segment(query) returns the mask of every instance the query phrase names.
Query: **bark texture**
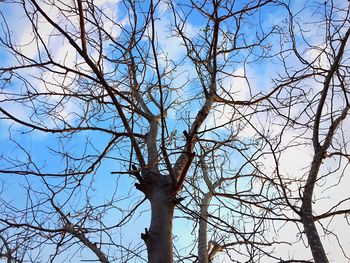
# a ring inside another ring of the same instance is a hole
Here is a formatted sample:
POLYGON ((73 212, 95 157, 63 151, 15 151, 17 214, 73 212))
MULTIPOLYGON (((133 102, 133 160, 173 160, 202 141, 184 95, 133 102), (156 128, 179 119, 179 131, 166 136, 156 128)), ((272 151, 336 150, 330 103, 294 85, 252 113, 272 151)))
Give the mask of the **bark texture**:
POLYGON ((172 230, 172 223, 175 205, 173 194, 173 189, 171 183, 167 180, 159 180, 154 187, 145 193, 151 205, 151 221, 149 229, 141 236, 146 244, 148 255, 148 263, 173 263, 172 230))
POLYGON ((210 202, 211 199, 213 195, 212 192, 207 192, 202 199, 201 209, 200 216, 199 227, 198 236, 199 234, 198 241, 198 262, 201 263, 207 263, 209 262, 208 257, 208 244, 207 235, 208 215, 208 209, 210 202))
POLYGON ((305 188, 301 213, 302 222, 304 227, 305 234, 306 234, 315 263, 327 263, 329 262, 327 258, 326 253, 323 246, 316 228, 312 210, 312 201, 313 193, 319 171, 320 166, 322 162, 322 157, 317 154, 312 164, 308 179, 305 188))

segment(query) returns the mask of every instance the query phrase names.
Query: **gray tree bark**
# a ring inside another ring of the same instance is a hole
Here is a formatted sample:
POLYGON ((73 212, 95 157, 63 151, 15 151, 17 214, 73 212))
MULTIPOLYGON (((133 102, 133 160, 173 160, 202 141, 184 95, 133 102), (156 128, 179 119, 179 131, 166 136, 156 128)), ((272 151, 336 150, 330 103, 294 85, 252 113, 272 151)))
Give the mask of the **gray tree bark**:
POLYGON ((305 188, 302 205, 301 212, 302 223, 303 223, 305 234, 306 234, 315 263, 329 263, 327 256, 321 241, 315 225, 312 209, 312 201, 314 188, 322 161, 322 157, 317 154, 313 161, 307 182, 305 188))
POLYGON ((207 237, 208 213, 208 209, 210 202, 211 199, 213 195, 212 192, 207 192, 202 199, 200 214, 198 236, 198 262, 201 263, 207 263, 209 262, 208 257, 208 242, 207 237))
POLYGON ((151 220, 149 229, 144 232, 141 236, 146 245, 148 254, 148 263, 173 263, 172 230, 173 224, 172 224, 175 205, 174 192, 171 184, 167 177, 158 177, 158 180, 148 185, 152 189, 146 189, 144 192, 151 205, 151 220))

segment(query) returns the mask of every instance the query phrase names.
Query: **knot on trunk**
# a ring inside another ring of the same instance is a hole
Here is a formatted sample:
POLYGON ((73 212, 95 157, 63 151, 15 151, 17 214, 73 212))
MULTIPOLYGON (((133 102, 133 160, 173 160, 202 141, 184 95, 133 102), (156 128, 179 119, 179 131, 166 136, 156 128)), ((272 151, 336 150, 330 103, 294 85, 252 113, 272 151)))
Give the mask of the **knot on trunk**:
POLYGON ((74 231, 74 225, 71 223, 69 222, 65 224, 64 229, 69 233, 73 233, 74 231))
POLYGON ((149 233, 147 228, 145 228, 145 233, 141 233, 141 239, 145 241, 149 238, 149 233))

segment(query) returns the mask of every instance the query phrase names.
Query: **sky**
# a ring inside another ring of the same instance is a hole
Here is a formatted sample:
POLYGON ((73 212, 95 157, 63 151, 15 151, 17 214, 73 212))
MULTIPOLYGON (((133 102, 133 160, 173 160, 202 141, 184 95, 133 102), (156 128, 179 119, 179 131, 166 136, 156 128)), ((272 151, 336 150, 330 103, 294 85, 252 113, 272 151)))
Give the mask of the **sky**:
MULTIPOLYGON (((84 151, 92 155, 102 151, 111 137, 98 132, 85 132, 66 140, 60 141, 47 134, 37 132, 23 133, 29 129, 24 129, 8 120, 0 117, 0 125, 1 153, 0 168, 8 167, 11 163, 2 156, 9 156, 11 161, 35 162, 44 171, 51 172, 59 170, 61 172, 66 169, 66 159, 52 154, 52 149, 64 150, 71 154, 84 155, 84 151)), ((90 174, 88 179, 83 182, 83 191, 73 193, 77 208, 84 209, 86 195, 84 191, 91 194, 91 203, 98 204, 113 200, 115 205, 126 209, 120 210, 115 207, 105 213, 105 223, 111 225, 118 223, 122 215, 124 215, 142 199, 140 193, 131 187, 135 181, 126 174, 116 175, 110 173, 128 169, 115 158, 129 152, 129 145, 121 143, 122 147, 113 150, 112 158, 105 160, 98 169, 96 174, 90 174)), ((250 93, 264 92, 265 88, 273 85, 273 78, 277 78, 282 71, 277 67, 278 59, 273 57, 254 64, 254 56, 250 56, 251 64, 234 63, 226 68, 235 76, 223 79, 221 85, 229 94, 222 92, 225 98, 232 96, 239 101, 250 97, 250 93), (249 83, 242 77, 245 72, 249 77, 249 83)), ((161 3, 156 24, 159 47, 165 52, 159 56, 171 58, 175 63, 181 63, 178 67, 175 81, 176 87, 183 87, 180 94, 174 92, 171 99, 191 98, 199 88, 198 83, 192 82, 188 84, 188 79, 194 79, 196 75, 193 65, 190 61, 182 61, 186 51, 178 37, 170 35, 169 27, 172 22, 172 17, 165 3, 161 3)), ((21 46, 28 59, 38 59, 38 47, 33 39, 32 27, 17 4, 0 4, 0 10, 11 28, 11 38, 21 46)), ((32 189, 32 195, 41 198, 45 197, 35 192, 43 190, 43 180, 36 177, 14 176, 10 174, 0 174, 3 187, 2 197, 18 208, 26 206, 29 200, 26 196, 28 186, 32 189)), ((82 64, 76 65, 76 55, 67 41, 63 41, 46 22, 40 21, 40 32, 43 36, 43 40, 53 52, 53 57, 67 66, 76 66, 82 71, 86 70, 86 65, 82 64)), ((312 159, 312 150, 309 139, 306 145, 291 148, 280 157, 279 163, 284 173, 299 178, 305 174, 312 159)), ((331 179, 322 182, 322 187, 317 188, 316 195, 323 199, 315 204, 315 211, 325 211, 347 195, 346 187, 350 182, 348 177, 335 174, 331 179), (341 187, 330 187, 341 179, 341 187)), ((140 252, 140 235, 148 225, 150 212, 146 201, 138 209, 131 221, 122 228, 119 238, 123 244, 130 244, 132 250, 140 252)), ((93 3, 100 7, 111 20, 104 20, 104 27, 118 38, 122 33, 120 29, 129 27, 126 10, 121 2, 116 1, 100 0, 93 3), (113 25, 112 21, 117 22, 120 26, 113 25)), ((65 81, 49 72, 41 72, 36 67, 22 71, 37 91, 63 92, 58 83, 64 83, 69 88, 74 79, 74 75, 68 75, 65 81), (38 80, 32 76, 40 76, 38 80)), ((15 92, 23 89, 19 81, 14 81, 2 89, 0 95, 0 105, 17 117, 26 120, 32 119, 47 125, 59 126, 63 123, 50 118, 33 118, 29 109, 16 104, 7 102, 5 92, 15 92)), ((179 249, 191 244, 195 235, 192 223, 182 218, 183 213, 177 212, 174 224, 174 233, 178 238, 176 243, 179 249)), ((234 110, 227 106, 217 105, 201 128, 202 131, 229 122, 232 118, 234 110)), ((243 129, 243 139, 252 138, 256 133, 256 128, 271 125, 271 137, 282 131, 272 124, 276 121, 269 115, 263 113, 253 118, 256 127, 247 125, 243 129)), ((299 241, 291 246, 282 244, 276 247, 274 254, 286 258, 292 256, 311 258, 310 251, 299 241)), ((311 7, 315 6, 316 1, 295 1, 290 5, 300 19, 317 20, 316 15, 311 7)), ((73 98, 56 109, 56 114, 68 122, 76 123, 74 112, 81 112, 81 107, 73 98)), ((287 14, 268 6, 260 16, 264 26, 275 24, 282 26, 287 14)), ((322 240, 332 262, 345 262, 345 258, 337 245, 337 239, 331 234, 322 240)), ((171 131, 177 130, 178 134, 186 127, 186 123, 180 119, 184 114, 179 107, 172 107, 168 113, 168 126, 171 131)), ((344 251, 350 245, 348 238, 350 230, 346 224, 340 230, 338 225, 343 224, 344 219, 334 219, 327 228, 338 234, 338 238, 345 244, 344 251)), ((186 26, 185 32, 194 37, 207 28, 197 14, 190 16, 186 26)), ((280 240, 297 241, 300 237, 294 224, 287 224, 276 227, 281 227, 277 234, 280 240)), ((319 45, 324 40, 320 38, 321 29, 311 24, 303 24, 307 40, 313 45, 319 45)), ((16 63, 6 51, 4 47, 0 46, 1 68, 16 63)), ((264 162, 266 173, 273 172, 274 164, 271 156, 266 155, 264 162)), ((300 47, 305 50, 304 57, 311 61, 318 56, 317 50, 300 47)), ((70 251, 79 251, 72 260, 91 257, 87 250, 81 251, 73 246, 70 251)), ((283 145, 296 138, 295 130, 285 130, 283 145)), ((185 108, 189 116, 193 116, 201 103, 189 103, 185 108)), ((322 173, 338 165, 333 159, 323 165, 322 173)), ((62 202, 69 198, 71 191, 63 191, 57 201, 62 202)), ((294 107, 292 114, 306 116, 302 108, 294 107)), ((292 55, 288 61, 291 68, 299 66, 292 55)), ((327 66, 326 57, 322 56, 316 61, 322 66, 327 66)), ((62 179, 49 179, 50 184, 62 185, 62 179)), ((58 12, 53 8, 46 8, 47 12, 56 17, 58 12)), ((278 44, 279 36, 271 36, 272 46, 278 44)), ((74 170, 87 168, 76 160, 74 170)), ((347 120, 343 125, 344 131, 349 131, 350 124, 347 120)), ((113 50, 112 42, 106 42, 104 48, 113 50)), ((111 72, 115 69, 106 62, 105 70, 111 72)), ((315 85, 314 81, 304 83, 305 87, 315 85)), ((235 155, 237 164, 242 162, 242 157, 235 155)), ((97 60, 97 53, 92 50, 90 55, 97 60)), ((203 137, 209 139, 216 135, 208 133, 203 137)), ((77 17, 72 15, 72 23, 78 23, 77 17)), ((271 237, 276 235, 276 229, 271 229, 271 237)), ((225 134, 225 129, 221 128, 216 132, 225 134)), ((304 136, 310 138, 311 134, 309 130, 304 136)), ((162 67, 166 67, 166 61, 162 60, 162 67)), ((40 101, 37 105, 42 105, 47 101, 40 101)), ((341 168, 345 167, 345 163, 340 163, 341 168)), ((71 30, 68 22, 66 30, 71 30)), ((98 116, 99 110, 93 109, 98 116)), ((69 211, 70 203, 65 207, 69 211)), ((336 5, 342 1, 334 1, 336 5)), ((62 16, 58 20, 64 22, 62 16)), ((308 140, 301 137, 302 142, 308 140)), ((252 24, 257 21, 247 21, 252 24)), ((30 169, 36 169, 31 164, 30 169)), ((147 132, 140 128, 140 132, 147 132)), ((189 251, 184 249, 184 254, 189 251)), ((106 116, 114 113, 109 112, 106 116)), ((243 52, 242 57, 247 54, 243 52)), ((58 101, 54 99, 51 103, 58 101)))

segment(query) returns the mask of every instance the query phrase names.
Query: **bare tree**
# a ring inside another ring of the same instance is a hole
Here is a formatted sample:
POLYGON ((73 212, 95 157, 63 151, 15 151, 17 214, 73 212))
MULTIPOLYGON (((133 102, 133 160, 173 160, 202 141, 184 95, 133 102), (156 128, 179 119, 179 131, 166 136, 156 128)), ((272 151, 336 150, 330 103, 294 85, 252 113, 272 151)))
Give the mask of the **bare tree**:
MULTIPOLYGON (((3 1, 1 8, 1 46, 4 62, 0 69, 1 88, 0 103, 1 120, 7 135, 1 157, 0 173, 4 176, 1 203, 1 256, 11 262, 72 261, 83 253, 83 260, 97 259, 101 262, 174 262, 173 224, 176 207, 198 226, 198 254, 193 258, 180 256, 179 261, 211 262, 216 254, 238 262, 281 259, 273 254, 274 246, 282 243, 267 235, 272 221, 303 223, 316 263, 326 256, 318 251, 321 247, 315 231, 315 218, 322 219, 327 216, 312 216, 312 195, 317 182, 319 168, 325 157, 347 157, 345 140, 340 144, 344 151, 328 152, 336 132, 348 111, 348 96, 346 57, 348 9, 336 10, 341 19, 328 12, 325 16, 327 45, 322 51, 330 61, 330 68, 324 69, 305 59, 297 43, 303 34, 295 31, 293 12, 283 3, 270 0, 233 2, 229 1, 122 1, 116 4, 108 1, 3 1), (280 143, 284 138, 283 130, 273 138, 268 128, 279 130, 263 121, 273 118, 281 120, 277 125, 286 128, 296 123, 307 130, 312 122, 315 155, 306 183, 298 189, 304 198, 293 197, 286 185, 288 177, 276 170, 271 174, 263 165, 272 155, 279 169, 278 156, 290 147, 280 143), (250 74, 250 68, 270 61, 279 63, 281 70, 269 74, 274 82, 260 86, 250 74), (289 30, 273 26, 274 22, 265 20, 273 8, 278 8, 291 18, 289 30), (322 76, 325 80, 321 92, 308 96, 307 92, 293 93, 310 79, 318 82, 322 76), (295 106, 305 105, 306 115, 312 117, 305 123, 284 114, 295 106), (138 242, 130 242, 127 233, 140 229, 141 222, 144 230, 138 242), (324 106, 335 104, 335 94, 341 94, 343 108, 336 107, 324 114, 324 106), (293 70, 287 65, 291 53, 300 60, 293 70), (29 25, 22 32, 11 13, 18 12, 14 18, 29 25), (293 218, 284 211, 296 213, 301 219, 293 218), (149 216, 149 227, 140 219, 149 216), (285 38, 291 40, 291 45, 283 46, 285 38)), ((327 217, 335 215, 332 208, 327 217)))
MULTIPOLYGON (((263 227, 259 227, 266 239, 262 242, 252 242, 258 235, 240 242, 255 247, 272 245, 275 249, 303 241, 306 247, 310 247, 311 255, 300 256, 284 256, 272 253, 269 257, 282 262, 314 262, 328 262, 328 258, 339 260, 349 260, 344 231, 348 227, 349 197, 345 189, 349 158, 347 146, 349 139, 347 135, 348 125, 346 120, 349 111, 348 84, 349 9, 348 3, 339 3, 331 1, 327 3, 314 3, 316 6, 304 6, 300 12, 292 12, 290 6, 285 5, 288 16, 287 31, 281 28, 281 49, 276 58, 284 63, 284 74, 274 79, 277 87, 284 86, 269 98, 265 109, 260 105, 254 113, 254 117, 250 119, 246 113, 238 123, 250 126, 253 130, 259 143, 255 144, 257 151, 254 158, 249 159, 249 164, 256 169, 249 169, 253 189, 242 196, 237 188, 233 193, 227 194, 227 186, 224 193, 219 193, 214 189, 221 180, 214 180, 215 184, 208 180, 208 166, 203 167, 203 177, 210 192, 203 193, 200 203, 198 234, 199 251, 198 256, 200 262, 207 262, 210 258, 210 252, 207 245, 200 243, 207 238, 210 215, 208 208, 211 199, 215 196, 235 198, 241 202, 241 207, 248 203, 260 207, 266 214, 260 215, 254 214, 254 209, 249 211, 250 219, 263 217, 263 227), (298 241, 275 238, 268 242, 269 224, 280 232, 295 230, 298 241), (338 245, 337 252, 332 252, 329 244, 323 247, 328 238, 338 245), (304 24, 304 15, 309 12, 313 12, 314 20, 309 19, 310 24, 304 24), (287 166, 295 160, 299 163, 291 169, 287 166), (306 159, 299 158, 294 154, 304 156, 302 152, 306 150, 306 159), (296 170, 299 165, 300 171, 296 170)), ((213 172, 220 167, 221 172, 229 174, 217 161, 212 161, 213 172)), ((236 210, 230 219, 245 212, 236 210)), ((237 107, 237 103, 227 100, 228 105, 237 107)), ((232 209, 233 205, 225 199, 224 204, 232 209)), ((221 246, 215 242, 214 252, 221 246)), ((214 219, 216 230, 221 229, 214 219)), ((240 140, 236 138, 229 141, 236 143, 240 140)), ((240 244, 238 240, 229 244, 240 244)), ((200 182, 196 189, 202 189, 200 182)), ((197 176, 192 184, 199 181, 197 176)), ((243 175, 241 170, 236 177, 243 175)), ((265 248, 264 253, 270 253, 265 248)), ((231 159, 237 158, 236 154, 231 159)))
MULTIPOLYGON (((301 63, 310 68, 315 74, 315 79, 319 84, 314 86, 320 86, 314 99, 310 101, 310 108, 315 115, 311 118, 309 122, 312 126, 312 144, 314 151, 313 159, 302 190, 302 201, 299 213, 315 262, 328 262, 327 256, 321 241, 320 236, 316 227, 316 223, 321 219, 348 213, 350 209, 339 210, 337 206, 348 199, 341 200, 339 204, 331 207, 329 211, 321 215, 315 215, 313 209, 315 186, 316 188, 319 180, 325 180, 333 174, 339 171, 337 168, 333 171, 329 171, 325 173, 321 167, 326 158, 338 156, 338 158, 349 161, 346 146, 347 136, 342 136, 341 124, 348 115, 350 107, 348 86, 349 78, 349 67, 346 65, 349 58, 346 50, 349 45, 349 38, 350 32, 349 25, 349 6, 343 9, 331 2, 325 3, 324 10, 319 11, 323 13, 325 22, 321 24, 321 30, 324 30, 325 41, 314 48, 319 48, 321 44, 324 49, 318 56, 319 59, 323 58, 327 60, 326 65, 312 61, 308 61, 302 58, 294 46, 294 52, 299 59, 301 63), (344 139, 339 148, 338 137, 344 139)), ((293 43, 297 42, 292 32, 293 43)))
POLYGON ((281 209, 288 220, 295 222, 301 238, 305 235, 307 244, 310 248, 314 262, 329 262, 329 252, 324 245, 328 238, 339 245, 339 251, 338 260, 349 259, 343 235, 341 231, 348 226, 347 214, 349 213, 349 196, 344 187, 344 182, 349 163, 347 125, 346 119, 349 114, 349 34, 349 7, 348 3, 333 1, 328 1, 323 3, 316 3, 312 8, 314 20, 309 19, 309 24, 302 23, 300 19, 304 11, 300 14, 292 11, 290 6, 286 6, 289 15, 288 22, 288 33, 282 39, 285 50, 281 52, 279 57, 285 63, 285 77, 274 80, 281 84, 286 82, 286 89, 271 98, 271 110, 276 113, 274 121, 277 133, 262 137, 267 143, 267 151, 262 155, 271 157, 272 167, 272 179, 275 190, 283 200, 281 209), (284 166, 298 157, 292 155, 299 154, 306 157, 305 161, 299 160, 299 171, 284 166), (297 82, 289 83, 296 76, 305 76, 297 82), (305 155, 301 151, 305 151, 310 155, 305 155), (330 203, 324 200, 331 198, 330 203), (337 224, 336 230, 332 225, 337 224))

